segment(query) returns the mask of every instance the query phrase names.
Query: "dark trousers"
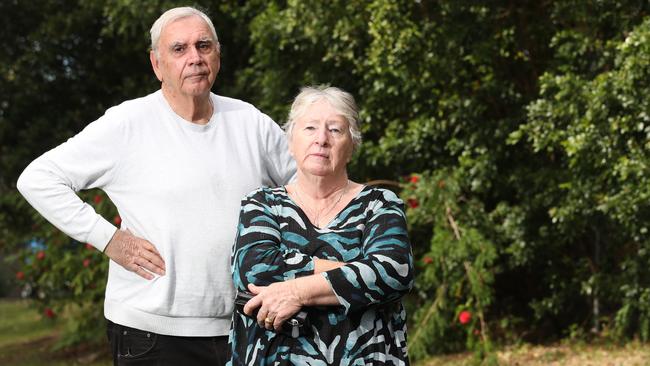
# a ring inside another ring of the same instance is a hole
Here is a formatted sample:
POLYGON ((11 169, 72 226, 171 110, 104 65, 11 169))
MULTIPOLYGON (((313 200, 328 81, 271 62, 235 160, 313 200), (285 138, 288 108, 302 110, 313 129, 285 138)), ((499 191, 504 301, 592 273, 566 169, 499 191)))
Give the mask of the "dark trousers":
POLYGON ((185 337, 161 335, 124 326, 108 321, 107 328, 107 334, 112 352, 114 364, 116 366, 129 366, 133 365, 152 366, 166 366, 179 365, 183 366, 224 365, 230 360, 230 349, 228 345, 228 336, 206 337, 185 337))

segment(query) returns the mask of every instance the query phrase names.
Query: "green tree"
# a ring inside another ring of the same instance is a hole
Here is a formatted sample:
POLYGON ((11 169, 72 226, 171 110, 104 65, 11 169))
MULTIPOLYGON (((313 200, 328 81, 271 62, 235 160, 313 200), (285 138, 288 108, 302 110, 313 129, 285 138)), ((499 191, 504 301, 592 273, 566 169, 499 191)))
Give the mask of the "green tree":
MULTIPOLYGON (((555 156, 557 171, 552 189, 554 198, 549 211, 555 230, 563 235, 550 250, 576 261, 575 282, 565 288, 577 290, 586 298, 600 299, 599 308, 616 310, 613 325, 620 335, 639 334, 644 341, 650 337, 650 309, 647 304, 650 293, 650 274, 648 270, 650 242, 647 220, 650 213, 650 164, 650 111, 647 96, 650 86, 650 45, 650 22, 646 21, 621 40, 613 40, 604 44, 598 49, 582 48, 588 52, 602 52, 602 68, 587 73, 570 68, 548 73, 542 76, 540 98, 529 105, 529 121, 513 134, 513 140, 527 139, 537 153, 555 156)), ((586 44, 582 34, 564 34, 563 39, 570 39, 572 44, 586 44)), ((559 293, 554 306, 564 307, 563 299, 575 297, 559 293)), ((597 329, 602 319, 596 318, 593 326, 597 329)), ((561 285, 566 279, 557 278, 554 282, 561 285)))

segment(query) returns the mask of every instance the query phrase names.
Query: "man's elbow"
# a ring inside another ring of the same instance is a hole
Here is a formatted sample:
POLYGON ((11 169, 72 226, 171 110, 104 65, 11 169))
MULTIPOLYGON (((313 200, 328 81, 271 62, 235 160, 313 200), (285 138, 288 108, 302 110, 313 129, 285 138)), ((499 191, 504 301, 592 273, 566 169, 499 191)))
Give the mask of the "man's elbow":
POLYGON ((25 197, 29 196, 28 195, 31 190, 31 184, 32 180, 30 177, 32 173, 29 165, 21 174, 18 179, 16 183, 17 190, 25 197))

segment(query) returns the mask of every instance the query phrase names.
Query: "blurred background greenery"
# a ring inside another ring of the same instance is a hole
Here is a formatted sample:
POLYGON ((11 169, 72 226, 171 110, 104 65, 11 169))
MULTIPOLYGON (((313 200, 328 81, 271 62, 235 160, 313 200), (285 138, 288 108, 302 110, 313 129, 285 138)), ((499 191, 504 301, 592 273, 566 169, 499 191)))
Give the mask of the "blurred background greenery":
MULTIPOLYGON (((407 300, 411 327, 409 342, 412 359, 425 359, 428 355, 472 350, 478 362, 495 363, 494 347, 521 342, 545 342, 569 338, 647 341, 650 337, 650 170, 650 3, 642 0, 473 1, 457 0, 239 1, 196 1, 213 19, 222 44, 222 68, 213 91, 253 103, 282 124, 290 102, 302 85, 330 84, 354 93, 360 106, 364 143, 349 168, 352 178, 363 182, 380 180, 400 193, 406 204, 418 275, 415 289, 407 300)), ((0 2, 0 257, 0 295, 29 297, 44 319, 65 315, 60 346, 103 341, 102 296, 107 263, 100 253, 74 242, 42 220, 16 192, 17 176, 31 160, 75 134, 114 104, 152 92, 159 87, 148 62, 148 28, 166 8, 188 4, 180 1, 85 0, 29 1, 0 2)), ((100 191, 82 193, 83 198, 109 219, 119 220, 112 204, 100 191)))

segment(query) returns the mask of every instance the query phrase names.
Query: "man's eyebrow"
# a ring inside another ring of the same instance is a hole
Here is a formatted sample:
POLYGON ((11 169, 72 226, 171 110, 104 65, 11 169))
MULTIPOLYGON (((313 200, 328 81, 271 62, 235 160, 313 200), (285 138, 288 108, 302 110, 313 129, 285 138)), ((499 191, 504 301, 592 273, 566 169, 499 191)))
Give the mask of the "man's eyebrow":
POLYGON ((171 49, 175 48, 179 46, 185 46, 186 44, 186 43, 179 41, 174 41, 176 42, 172 42, 169 47, 171 49))
MULTIPOLYGON (((174 41, 169 45, 169 49, 173 49, 180 46, 181 47, 186 47, 187 43, 183 41, 174 41)), ((214 41, 211 37, 207 36, 205 37, 200 39, 195 42, 197 43, 214 43, 214 41)))

